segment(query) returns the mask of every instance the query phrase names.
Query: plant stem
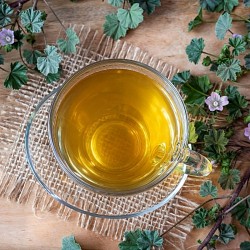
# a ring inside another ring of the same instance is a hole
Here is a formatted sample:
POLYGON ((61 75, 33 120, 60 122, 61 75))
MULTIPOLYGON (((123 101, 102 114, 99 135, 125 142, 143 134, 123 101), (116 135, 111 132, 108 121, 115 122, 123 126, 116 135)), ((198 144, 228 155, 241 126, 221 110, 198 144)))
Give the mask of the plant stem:
POLYGON ((197 250, 201 250, 205 247, 207 246, 214 234, 217 230, 221 224, 222 222, 226 211, 229 210, 235 200, 238 196, 243 187, 250 177, 250 167, 244 174, 238 186, 234 192, 233 192, 232 196, 229 201, 229 202, 223 209, 219 215, 216 222, 204 240, 201 244, 197 249, 197 250))
POLYGON ((1 67, 0 68, 0 69, 8 73, 10 72, 5 69, 1 67))
POLYGON ((25 3, 31 1, 29 0, 19 0, 12 3, 7 4, 12 8, 16 8, 20 5, 23 5, 25 3))
POLYGON ((202 53, 207 55, 212 56, 216 58, 218 58, 218 56, 212 54, 204 51, 202 51, 202 53))
POLYGON ((66 33, 66 28, 59 18, 55 12, 51 7, 46 0, 43 0, 44 2, 54 15, 63 28, 66 33))
POLYGON ((249 195, 245 197, 241 200, 231 207, 226 211, 225 212, 226 215, 228 213, 236 207, 241 203, 250 197, 250 195, 249 195))
POLYGON ((38 0, 34 0, 33 3, 33 9, 36 10, 37 10, 37 6, 38 0))
POLYGON ((231 13, 231 15, 233 15, 239 18, 243 21, 250 23, 250 20, 249 20, 238 15, 234 13, 231 13))
POLYGON ((212 198, 204 202, 196 208, 189 213, 179 221, 172 226, 160 235, 162 237, 170 231, 179 224, 186 219, 197 210, 206 204, 212 201, 218 200, 221 199, 226 199, 232 197, 229 195, 227 196, 223 196, 215 198, 212 198))
POLYGON ((208 95, 202 92, 201 92, 198 90, 194 88, 190 85, 187 83, 185 84, 192 89, 194 91, 203 95, 204 96, 208 96, 208 95))

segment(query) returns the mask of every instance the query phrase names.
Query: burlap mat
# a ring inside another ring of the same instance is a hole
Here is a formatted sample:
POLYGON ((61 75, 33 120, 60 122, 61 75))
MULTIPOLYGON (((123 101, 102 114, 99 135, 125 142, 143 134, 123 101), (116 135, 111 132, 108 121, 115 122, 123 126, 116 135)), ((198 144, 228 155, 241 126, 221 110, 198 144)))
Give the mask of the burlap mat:
MULTIPOLYGON (((48 210, 58 215, 63 219, 75 220, 79 226, 92 230, 102 235, 109 236, 114 239, 122 239, 124 231, 133 230, 137 228, 158 230, 162 232, 182 218, 197 206, 195 202, 185 197, 187 193, 197 193, 200 185, 200 180, 189 177, 180 192, 169 203, 153 212, 147 214, 143 216, 127 219, 113 220, 96 218, 76 212, 60 204, 49 195, 43 189, 36 181, 27 163, 24 146, 25 132, 27 122, 32 112, 38 103, 54 89, 63 83, 72 74, 84 66, 99 60, 111 58, 123 58, 135 60, 148 64, 164 74, 170 79, 177 71, 177 69, 143 51, 139 48, 121 41, 115 41, 83 26, 74 26, 75 31, 78 33, 81 42, 75 55, 64 56, 62 61, 63 71, 63 75, 58 83, 52 85, 46 83, 40 76, 29 74, 29 83, 20 90, 9 92, 5 106, 1 107, 0 128, 1 133, 0 136, 0 196, 5 197, 20 203, 32 202, 35 212, 48 210)), ((169 232, 165 239, 166 243, 164 249, 184 249, 183 244, 192 227, 190 220, 186 220, 173 230, 169 232)), ((46 117, 40 119, 41 124, 46 124, 46 117)), ((46 160, 46 155, 40 155, 40 161, 46 160)), ((52 164, 55 159, 49 158, 47 163, 52 164)), ((53 173, 45 173, 50 177, 53 173)), ((37 153, 42 149, 36 148, 37 153)), ((63 185, 57 181, 57 185, 63 185)))

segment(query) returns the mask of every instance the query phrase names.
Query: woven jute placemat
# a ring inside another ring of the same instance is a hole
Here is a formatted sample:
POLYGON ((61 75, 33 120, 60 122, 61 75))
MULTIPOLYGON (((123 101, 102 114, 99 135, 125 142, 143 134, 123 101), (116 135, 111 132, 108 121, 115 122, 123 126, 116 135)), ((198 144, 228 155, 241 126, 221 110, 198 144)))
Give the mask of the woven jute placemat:
MULTIPOLYGON (((97 32, 83 26, 72 26, 79 36, 81 41, 77 49, 77 54, 68 55, 64 55, 62 62, 63 74, 59 82, 52 84, 46 83, 42 77, 29 73, 29 80, 28 84, 19 90, 10 92, 6 98, 5 106, 1 107, 0 128, 0 196, 7 198, 20 203, 32 202, 34 211, 50 211, 58 215, 63 219, 75 220, 80 227, 86 228, 114 239, 122 239, 124 232, 128 230, 133 230, 137 228, 158 230, 162 232, 170 227, 196 207, 198 205, 191 199, 187 197, 187 193, 197 193, 201 180, 189 177, 179 193, 169 203, 153 212, 147 214, 143 216, 126 219, 113 220, 93 217, 84 214, 78 213, 64 206, 56 201, 38 184, 27 163, 24 145, 25 135, 25 130, 30 116, 39 102, 52 91, 64 82, 67 78, 80 69, 87 65, 100 60, 114 58, 124 58, 138 61, 147 64, 161 72, 170 79, 178 70, 165 62, 154 57, 139 48, 122 41, 115 41, 97 32)), ((165 249, 184 249, 184 242, 192 227, 190 219, 183 222, 173 230, 170 231, 165 238, 165 249)), ((45 162, 47 164, 51 164, 56 160, 45 155, 40 154, 38 161, 45 162)), ((46 117, 39 120, 42 124, 46 123, 46 117)), ((39 145, 36 145, 36 151, 40 153, 39 145)), ((52 176, 51 172, 45 172, 48 177, 52 176)), ((58 179, 56 184, 63 186, 58 179)), ((40 132, 38 128, 37 133, 38 138, 40 132)))

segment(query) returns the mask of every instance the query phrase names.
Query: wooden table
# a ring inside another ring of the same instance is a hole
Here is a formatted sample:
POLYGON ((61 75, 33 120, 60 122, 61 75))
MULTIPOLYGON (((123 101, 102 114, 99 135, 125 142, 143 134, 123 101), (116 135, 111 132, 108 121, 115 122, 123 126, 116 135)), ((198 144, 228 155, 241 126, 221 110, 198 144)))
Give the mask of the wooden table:
MULTIPOLYGON (((187 25, 189 21, 195 17, 197 9, 197 0, 192 0, 188 1, 184 0, 175 1, 171 0, 162 0, 162 7, 158 8, 152 16, 146 16, 144 21, 138 29, 129 32, 124 40, 137 46, 155 56, 182 70, 190 69, 195 74, 201 74, 206 73, 214 77, 205 67, 199 66, 189 63, 185 54, 185 48, 193 37, 204 37, 206 42, 208 51, 219 51, 221 43, 215 37, 214 30, 214 26, 209 24, 203 26, 190 33, 187 32, 187 25)), ((97 235, 90 231, 79 228, 72 222, 66 222, 61 220, 50 213, 34 215, 30 204, 18 204, 1 198, 0 215, 0 249, 60 249, 62 237, 67 235, 74 234, 84 249, 109 250, 117 249, 118 242, 97 235)), ((106 3, 99 0, 84 0, 73 3, 68 0, 58 0, 53 2, 51 0, 51 5, 58 15, 63 21, 77 24, 83 24, 92 28, 101 30, 104 22, 104 17, 107 13, 111 12, 113 8, 106 3)), ((50 42, 55 40, 59 26, 55 18, 49 10, 47 10, 48 18, 46 29, 47 38, 50 42)), ((196 249, 197 244, 195 240, 204 238, 200 230, 194 230, 188 237, 185 249, 196 249)), ((226 247, 220 246, 219 249, 237 249, 240 241, 247 240, 247 235, 240 231, 238 238, 226 247)), ((246 77, 239 85, 241 92, 247 95, 248 101, 250 98, 250 85, 246 77)), ((5 102, 5 97, 10 90, 4 89, 3 84, 4 75, 1 71, 0 101, 0 105, 5 102)), ((247 11, 239 7, 238 12, 246 15, 247 11)), ((39 8, 46 8, 43 3, 39 1, 39 8)), ((240 134, 234 138, 237 141, 243 137, 240 134)), ((245 164, 250 161, 244 160, 245 164)))

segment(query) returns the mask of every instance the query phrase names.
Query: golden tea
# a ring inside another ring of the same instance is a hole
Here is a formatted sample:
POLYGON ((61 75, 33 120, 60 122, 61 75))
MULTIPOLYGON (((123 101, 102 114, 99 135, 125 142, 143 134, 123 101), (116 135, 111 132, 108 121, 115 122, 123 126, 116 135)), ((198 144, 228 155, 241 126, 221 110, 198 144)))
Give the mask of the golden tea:
POLYGON ((76 175, 90 185, 108 190, 120 191, 133 189, 147 184, 169 168, 172 155, 175 150, 179 135, 177 112, 167 92, 153 79, 141 73, 126 69, 106 69, 87 76, 72 87, 64 97, 57 111, 55 123, 55 129, 57 133, 57 142, 64 159, 76 175))

